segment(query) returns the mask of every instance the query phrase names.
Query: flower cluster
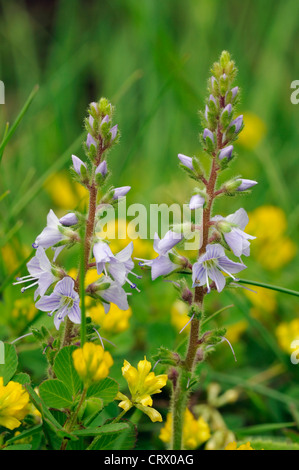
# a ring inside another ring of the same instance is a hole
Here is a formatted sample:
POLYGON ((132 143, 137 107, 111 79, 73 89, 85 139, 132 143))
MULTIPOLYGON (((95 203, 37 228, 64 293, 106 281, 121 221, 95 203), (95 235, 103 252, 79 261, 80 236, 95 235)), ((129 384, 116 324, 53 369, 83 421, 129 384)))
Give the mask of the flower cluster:
MULTIPOLYGON (((198 447, 209 439, 211 435, 209 426, 202 416, 196 419, 189 409, 187 408, 184 413, 183 434, 183 448, 187 450, 193 450, 198 448, 198 447)), ((165 425, 160 432, 159 438, 165 443, 171 443, 172 413, 168 413, 165 425)))
POLYGON ((91 343, 85 343, 83 348, 79 348, 73 351, 72 355, 75 369, 82 380, 86 386, 90 385, 91 383, 96 382, 107 377, 109 373, 110 368, 113 364, 113 360, 109 352, 103 350, 102 346, 91 343))
POLYGON ((154 372, 150 372, 151 368, 151 364, 145 357, 143 361, 139 361, 137 368, 133 367, 126 359, 122 368, 122 374, 128 384, 131 395, 130 399, 122 393, 118 392, 117 399, 122 401, 120 401, 119 405, 123 410, 127 411, 134 406, 139 409, 144 413, 148 415, 152 422, 161 421, 163 420, 159 412, 152 407, 153 401, 150 395, 160 393, 162 388, 166 385, 168 377, 166 374, 156 376, 154 372))
MULTIPOLYGON (((185 277, 172 281, 179 293, 179 300, 184 302, 187 307, 189 320, 180 332, 184 331, 188 325, 189 341, 188 348, 184 357, 161 348, 155 359, 173 367, 173 392, 172 405, 173 429, 172 444, 174 450, 181 449, 184 441, 183 420, 184 410, 181 405, 184 401, 184 395, 188 395, 190 382, 196 382, 195 365, 204 360, 206 351, 216 344, 225 341, 233 348, 225 336, 225 329, 217 329, 201 333, 201 320, 203 316, 205 296, 214 290, 221 292, 227 287, 242 287, 236 275, 247 267, 242 258, 250 256, 250 243, 255 237, 245 232, 249 220, 246 212, 242 207, 230 214, 220 215, 213 215, 213 203, 218 197, 233 196, 247 192, 256 185, 256 181, 236 176, 219 184, 218 177, 235 159, 234 143, 244 126, 243 116, 235 113, 239 98, 239 88, 233 84, 237 70, 228 52, 224 51, 221 55, 219 62, 213 64, 211 77, 208 82, 208 96, 202 118, 203 131, 200 136, 203 149, 210 159, 209 175, 197 156, 190 157, 179 152, 178 157, 180 166, 197 184, 190 196, 189 208, 194 217, 191 221, 176 225, 161 239, 155 234, 154 249, 158 256, 151 260, 140 260, 140 266, 151 268, 152 279, 177 273, 183 273, 185 277), (178 244, 192 237, 200 240, 195 261, 192 252, 183 257, 178 244)), ((199 445, 191 440, 189 445, 199 445)))
POLYGON ((89 193, 89 207, 87 215, 78 211, 69 212, 59 219, 52 210, 48 213, 46 226, 34 241, 33 246, 36 250, 35 256, 28 262, 27 267, 29 274, 16 279, 15 284, 27 284, 21 290, 22 292, 31 287, 36 287, 34 298, 38 309, 54 316, 55 327, 59 330, 61 322, 68 318, 73 324, 79 324, 81 320, 81 312, 79 294, 79 274, 72 279, 56 262, 58 256, 64 248, 69 248, 78 243, 84 246, 84 278, 91 267, 96 266, 99 279, 86 286, 86 294, 102 302, 105 312, 108 313, 111 303, 115 304, 122 310, 128 310, 127 294, 123 287, 126 282, 133 288, 138 290, 136 284, 129 279, 129 275, 136 275, 132 272, 134 265, 132 260, 133 242, 114 255, 107 241, 100 237, 101 229, 101 218, 107 205, 114 205, 130 191, 130 186, 116 188, 107 186, 109 170, 106 158, 109 150, 118 140, 119 136, 118 125, 112 125, 113 108, 107 100, 103 98, 98 103, 92 102, 89 107, 89 114, 85 121, 87 136, 84 146, 87 162, 72 154, 72 171, 75 181, 83 186, 89 193), (46 252, 49 248, 53 248, 54 254, 51 262, 46 252))
POLYGON ((173 256, 172 250, 175 245, 182 241, 182 236, 170 230, 161 241, 156 233, 154 243, 154 250, 158 253, 158 257, 152 260, 141 260, 141 265, 151 267, 153 280, 160 276, 165 276, 181 268, 189 268, 192 272, 193 287, 205 287, 208 294, 213 288, 221 293, 227 282, 227 276, 236 281, 235 274, 246 268, 241 257, 250 255, 250 240, 256 238, 244 231, 249 221, 246 211, 242 208, 227 216, 211 216, 212 203, 216 197, 226 195, 230 196, 248 190, 258 183, 254 181, 237 177, 223 183, 219 189, 215 189, 218 173, 225 169, 234 157, 234 149, 233 144, 243 127, 243 115, 234 116, 235 106, 238 100, 239 88, 232 85, 236 72, 234 65, 227 53, 223 53, 219 63, 214 64, 212 77, 209 82, 209 95, 203 115, 204 129, 202 135, 202 141, 205 151, 212 157, 212 165, 210 178, 206 179, 201 168, 199 160, 195 157, 190 157, 183 154, 178 154, 181 167, 194 179, 200 182, 203 186, 190 198, 189 207, 192 210, 200 209, 205 215, 202 227, 194 226, 194 230, 200 230, 202 234, 202 245, 199 251, 198 260, 192 265, 189 260, 173 256), (225 254, 225 248, 239 258, 239 262, 232 261, 225 254))
POLYGON ((0 377, 0 425, 12 430, 20 426, 21 422, 30 411, 29 402, 29 397, 28 393, 24 389, 21 384, 13 381, 8 382, 8 384, 4 386, 3 377, 0 377))

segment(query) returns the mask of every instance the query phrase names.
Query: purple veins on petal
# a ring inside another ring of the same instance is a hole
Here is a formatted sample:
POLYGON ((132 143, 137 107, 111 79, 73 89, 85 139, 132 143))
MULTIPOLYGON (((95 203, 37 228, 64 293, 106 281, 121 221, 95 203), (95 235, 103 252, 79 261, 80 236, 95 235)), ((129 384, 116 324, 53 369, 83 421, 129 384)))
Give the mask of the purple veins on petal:
POLYGON ((192 158, 187 156, 183 154, 178 154, 178 157, 182 164, 186 167, 193 171, 194 170, 192 162, 192 158))
POLYGON ((57 279, 52 272, 52 266, 46 255, 44 250, 42 247, 38 247, 35 255, 27 264, 27 269, 30 274, 23 277, 17 279, 14 285, 21 284, 25 284, 29 283, 27 286, 22 288, 21 291, 23 294, 27 289, 38 285, 34 297, 36 300, 37 296, 42 296, 47 290, 57 279))

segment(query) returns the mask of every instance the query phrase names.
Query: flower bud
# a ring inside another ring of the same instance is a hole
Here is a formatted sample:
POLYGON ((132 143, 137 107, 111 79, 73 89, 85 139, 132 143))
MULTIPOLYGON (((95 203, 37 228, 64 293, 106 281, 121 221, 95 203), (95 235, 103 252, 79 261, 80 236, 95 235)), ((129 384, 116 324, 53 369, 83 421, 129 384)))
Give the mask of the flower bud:
POLYGON ((178 157, 182 164, 189 169, 193 171, 194 170, 192 162, 192 158, 187 156, 183 154, 178 154, 178 157))
POLYGON ((132 188, 129 186, 122 186, 124 187, 115 188, 114 191, 113 195, 113 199, 115 199, 115 200, 125 196, 130 190, 132 188))
POLYGON ((91 384, 107 377, 109 373, 110 368, 113 364, 113 360, 109 352, 104 351, 103 347, 99 345, 95 345, 94 343, 85 343, 83 348, 79 348, 73 351, 72 355, 75 368, 79 376, 86 386, 92 385, 91 384))
POLYGON ((73 155, 72 156, 73 166, 76 173, 80 176, 83 168, 82 168, 83 166, 86 170, 86 164, 80 159, 77 156, 73 155))
POLYGON ((221 160, 225 158, 230 159, 232 155, 233 147, 234 146, 230 145, 221 150, 218 156, 219 160, 221 160))
POLYGON ((59 220, 60 223, 65 226, 70 226, 75 225, 78 223, 78 219, 75 213, 69 213, 67 214, 61 218, 59 220))

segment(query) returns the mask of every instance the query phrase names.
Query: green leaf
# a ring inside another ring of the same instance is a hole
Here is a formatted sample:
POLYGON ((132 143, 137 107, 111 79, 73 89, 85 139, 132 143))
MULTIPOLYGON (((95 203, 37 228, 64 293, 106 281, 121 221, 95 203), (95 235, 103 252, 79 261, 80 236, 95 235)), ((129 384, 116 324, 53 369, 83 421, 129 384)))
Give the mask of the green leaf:
POLYGON ((9 130, 7 128, 2 141, 0 144, 0 163, 3 155, 3 152, 7 144, 12 137, 28 109, 38 90, 38 85, 36 85, 33 89, 24 105, 12 126, 11 126, 9 130))
POLYGON ((31 380, 30 376, 26 373, 19 373, 15 375, 14 374, 13 381, 14 381, 19 383, 23 385, 28 383, 29 384, 30 384, 31 380))
POLYGON ((111 434, 103 434, 96 437, 91 444, 88 449, 91 450, 129 450, 135 447, 136 439, 136 429, 134 424, 128 421, 127 420, 128 430, 122 431, 120 435, 115 433, 111 434))
POLYGON ((63 408, 69 408, 73 406, 73 400, 71 395, 68 389, 62 381, 57 379, 50 379, 45 381, 40 385, 39 390, 40 396, 47 406, 60 409, 63 408))
POLYGON ((21 439, 23 439, 33 435, 37 433, 39 433, 42 428, 42 425, 40 424, 36 426, 35 426, 30 429, 25 431, 20 434, 17 435, 6 441, 6 444, 11 444, 16 441, 18 441, 21 439))
POLYGON ((90 428, 75 431, 76 436, 96 436, 104 434, 110 434, 119 433, 124 431, 129 430, 129 426, 127 423, 123 422, 121 423, 111 423, 104 425, 100 427, 90 428))
POLYGON ((0 364, 0 377, 3 377, 4 386, 8 383, 15 373, 18 365, 18 359, 16 351, 14 346, 8 343, 5 343, 4 348, 4 364, 0 364))
POLYGON ((29 444, 19 444, 17 445, 13 445, 5 447, 3 450, 31 450, 32 446, 29 444))
POLYGON ((60 350, 55 359, 54 366, 54 371, 56 375, 57 379, 63 382, 73 397, 80 391, 82 383, 75 369, 73 364, 72 353, 76 348, 75 346, 66 346, 60 350))
POLYGON ((103 404, 106 405, 114 400, 118 392, 118 384, 112 379, 108 377, 108 378, 104 379, 88 388, 87 394, 87 398, 92 396, 100 398, 103 400, 103 404))
MULTIPOLYGON (((268 439, 258 439, 250 440, 250 444, 253 449, 256 450, 299 450, 299 444, 288 442, 284 440, 284 441, 277 439, 273 439, 269 437, 268 439)), ((244 444, 249 441, 249 437, 247 440, 245 438, 240 444, 244 444)), ((238 445, 239 447, 239 442, 238 441, 238 445)))

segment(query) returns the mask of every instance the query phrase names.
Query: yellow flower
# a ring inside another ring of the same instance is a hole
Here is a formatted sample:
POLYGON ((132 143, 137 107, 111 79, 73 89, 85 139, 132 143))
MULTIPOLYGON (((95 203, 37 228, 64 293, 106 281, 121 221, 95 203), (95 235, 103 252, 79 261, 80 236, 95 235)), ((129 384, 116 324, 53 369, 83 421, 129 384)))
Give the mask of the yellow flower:
POLYGON ((96 382, 107 377, 109 373, 110 368, 113 364, 113 360, 109 352, 105 351, 102 346, 91 343, 85 343, 83 348, 79 348, 75 350, 72 354, 75 369, 82 380, 86 386, 89 386, 91 383, 96 382))
POLYGON ((282 322, 276 329, 276 334, 278 341, 279 345, 284 352, 290 354, 295 350, 291 346, 292 342, 299 339, 299 319, 295 319, 290 322, 282 322))
POLYGON ((13 318, 22 319, 28 321, 32 321, 35 316, 37 312, 37 311, 34 304, 30 298, 23 297, 15 300, 12 312, 12 316, 13 318))
MULTIPOLYGON (((171 308, 171 322, 173 326, 178 330, 176 331, 181 331, 182 329, 187 323, 190 319, 188 315, 188 311, 189 311, 188 307, 186 303, 180 300, 176 300, 173 304, 171 308)), ((182 334, 188 334, 188 333, 190 329, 190 324, 188 324, 184 330, 183 329, 182 334)))
POLYGON ((159 412, 152 407, 153 401, 150 395, 160 393, 162 388, 166 385, 168 376, 165 374, 156 376, 154 372, 150 372, 151 364, 145 357, 143 361, 139 361, 137 368, 133 367, 126 359, 122 368, 122 373, 128 384, 131 395, 131 400, 123 394, 119 392, 116 399, 121 400, 118 406, 127 411, 134 406, 149 416, 152 422, 162 421, 162 418, 159 412))
POLYGON ((225 450, 255 450, 251 447, 250 442, 246 442, 248 443, 241 445, 238 447, 237 448, 237 444, 235 441, 230 443, 225 447, 225 450))
POLYGON ((240 321, 235 323, 236 324, 228 325, 228 326, 226 334, 226 338, 232 343, 233 343, 237 342, 248 327, 248 323, 245 319, 240 321))
POLYGON ((111 304, 110 309, 108 314, 105 314, 103 305, 97 305, 92 307, 87 310, 87 314, 92 318, 93 322, 101 326, 101 332, 107 332, 111 334, 116 334, 124 331, 129 328, 129 319, 133 313, 131 308, 125 311, 121 310, 116 304, 111 304))
POLYGON ((77 207, 79 203, 84 205, 87 201, 88 195, 88 191, 82 186, 78 183, 71 182, 67 175, 63 172, 52 175, 46 182, 45 190, 50 194, 53 201, 56 206, 65 209, 73 209, 77 207))
POLYGON ((257 147, 263 138, 266 132, 266 126, 259 116, 251 112, 243 112, 243 119, 245 126, 241 133, 239 134, 238 139, 238 143, 249 149, 253 149, 257 147))
POLYGON ((249 223, 247 229, 248 232, 257 237, 252 247, 252 253, 263 267, 270 270, 275 270, 280 268, 287 264, 295 255, 296 251, 296 246, 292 240, 284 234, 286 233, 287 223, 286 215, 281 208, 273 206, 261 206, 249 214, 249 223))
MULTIPOLYGON (((185 449, 192 450, 198 448, 201 444, 205 442, 211 437, 210 430, 209 426, 203 417, 195 418, 189 409, 186 409, 184 414, 183 431, 183 448, 185 449)), ((172 435, 172 414, 168 413, 165 425, 160 432, 159 438, 165 443, 170 443, 172 435)))
POLYGON ((22 385, 16 382, 11 381, 4 387, 3 381, 3 377, 0 377, 0 426, 3 426, 11 430, 15 429, 21 425, 21 420, 28 414, 29 410, 29 395, 26 390, 23 389, 22 385))

